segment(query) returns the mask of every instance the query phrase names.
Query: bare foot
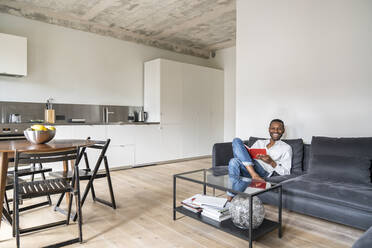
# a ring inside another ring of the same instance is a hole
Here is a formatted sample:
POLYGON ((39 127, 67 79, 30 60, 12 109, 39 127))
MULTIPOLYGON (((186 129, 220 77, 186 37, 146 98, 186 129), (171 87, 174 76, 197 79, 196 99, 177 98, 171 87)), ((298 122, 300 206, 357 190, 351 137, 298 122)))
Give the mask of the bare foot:
POLYGON ((227 196, 227 201, 230 202, 232 201, 233 197, 231 196, 227 196))
POLYGON ((261 178, 253 168, 252 166, 246 166, 246 168, 251 176, 253 180, 259 181, 263 181, 265 180, 261 178))

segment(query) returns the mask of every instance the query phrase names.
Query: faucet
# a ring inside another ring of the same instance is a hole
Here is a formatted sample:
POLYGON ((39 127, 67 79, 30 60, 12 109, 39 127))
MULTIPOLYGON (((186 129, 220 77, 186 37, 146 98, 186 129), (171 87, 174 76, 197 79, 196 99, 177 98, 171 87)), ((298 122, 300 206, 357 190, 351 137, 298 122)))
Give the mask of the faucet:
POLYGON ((116 112, 109 111, 109 107, 104 107, 104 112, 103 110, 104 116, 104 121, 105 123, 109 123, 109 116, 110 114, 114 114, 116 112))

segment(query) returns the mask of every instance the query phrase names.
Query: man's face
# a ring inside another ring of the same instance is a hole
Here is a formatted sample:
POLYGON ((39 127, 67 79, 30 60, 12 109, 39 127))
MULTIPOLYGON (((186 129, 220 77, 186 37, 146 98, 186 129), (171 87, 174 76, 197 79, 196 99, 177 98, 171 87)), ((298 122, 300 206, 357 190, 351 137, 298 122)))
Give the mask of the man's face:
POLYGON ((282 123, 278 122, 272 122, 269 128, 269 132, 272 139, 272 140, 276 141, 280 140, 285 130, 284 125, 282 123))

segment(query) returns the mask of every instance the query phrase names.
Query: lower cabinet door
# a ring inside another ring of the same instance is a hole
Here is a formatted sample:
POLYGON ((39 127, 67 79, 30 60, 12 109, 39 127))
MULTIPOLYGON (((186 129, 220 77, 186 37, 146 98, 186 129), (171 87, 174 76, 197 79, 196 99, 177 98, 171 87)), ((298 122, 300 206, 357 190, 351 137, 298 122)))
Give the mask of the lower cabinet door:
POLYGON ((162 149, 161 138, 161 130, 159 125, 138 125, 137 128, 138 132, 136 133, 135 161, 135 166, 138 166, 152 164, 161 161, 161 153, 162 149))
POLYGON ((120 167, 133 167, 135 162, 135 145, 133 144, 127 144, 125 145, 115 145, 109 146, 108 151, 107 149, 106 155, 108 160, 109 168, 120 167))
POLYGON ((70 139, 74 138, 74 131, 72 126, 64 125, 66 126, 55 126, 56 130, 56 134, 54 138, 55 139, 70 139))

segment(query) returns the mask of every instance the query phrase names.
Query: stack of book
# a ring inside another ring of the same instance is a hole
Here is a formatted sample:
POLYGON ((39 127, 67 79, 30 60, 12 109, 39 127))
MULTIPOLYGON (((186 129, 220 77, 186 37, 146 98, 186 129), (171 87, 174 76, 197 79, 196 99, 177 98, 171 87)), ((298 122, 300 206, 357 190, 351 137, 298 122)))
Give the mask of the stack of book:
POLYGON ((195 200, 198 195, 194 195, 196 196, 193 196, 184 200, 181 202, 182 206, 182 207, 195 213, 199 213, 203 211, 202 210, 201 204, 195 203, 195 200))
POLYGON ((231 217, 228 207, 220 208, 209 206, 204 206, 202 211, 201 214, 203 216, 210 218, 219 222, 229 219, 231 217))
POLYGON ((197 194, 189 198, 188 198, 181 202, 182 206, 187 209, 195 213, 201 213, 201 215, 210 218, 219 222, 223 221, 230 218, 231 216, 229 212, 229 209, 225 206, 227 202, 227 198, 217 197, 207 196, 205 195, 197 194))

